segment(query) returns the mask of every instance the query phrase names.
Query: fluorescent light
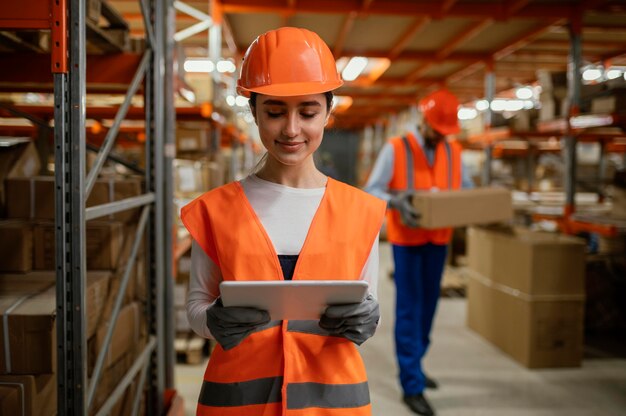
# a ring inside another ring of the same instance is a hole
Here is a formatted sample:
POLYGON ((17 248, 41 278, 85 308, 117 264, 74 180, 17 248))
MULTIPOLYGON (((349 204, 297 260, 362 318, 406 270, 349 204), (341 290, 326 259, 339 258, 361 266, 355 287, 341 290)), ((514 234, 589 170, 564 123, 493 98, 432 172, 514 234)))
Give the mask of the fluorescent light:
POLYGON ((486 100, 480 100, 475 103, 475 106, 478 111, 484 111, 488 109, 489 107, 489 102, 486 100))
POLYGON ((602 71, 598 69, 592 68, 585 70, 582 75, 583 80, 588 81, 593 81, 599 79, 602 75, 602 71))
POLYGON ((506 100, 505 105, 505 111, 513 112, 522 110, 524 107, 524 101, 520 100, 518 100, 512 99, 514 100, 506 100))
POLYGON ((236 67, 233 62, 232 62, 228 60, 220 60, 217 64, 216 68, 218 72, 222 73, 226 73, 226 72, 230 73, 235 72, 236 68, 236 67))
POLYGON ((506 100, 502 99, 495 99, 490 103, 491 110, 496 111, 504 111, 505 109, 506 104, 506 100))
POLYGON ((461 120, 470 120, 476 118, 478 114, 478 111, 473 108, 463 107, 458 110, 457 115, 460 121, 461 120))
POLYGON ((533 91, 530 87, 524 86, 526 87, 520 87, 516 89, 516 97, 523 100, 532 98, 533 96, 533 91))
POLYGON ((213 62, 206 58, 193 58, 185 60, 184 65, 184 71, 191 73, 208 73, 212 72, 215 68, 213 62))
POLYGON ((607 71, 606 74, 607 79, 614 79, 618 78, 622 75, 622 71, 618 69, 611 69, 607 71))
POLYGON ((534 102, 531 100, 524 100, 523 103, 523 107, 528 110, 534 108, 534 102))
POLYGON ((226 101, 229 106, 234 106, 236 104, 236 100, 234 96, 230 95, 226 97, 226 101))
POLYGON ((342 72, 342 78, 346 81, 351 81, 355 80, 366 67, 368 62, 367 58, 363 57, 352 57, 342 72))
POLYGON ((254 116, 252 114, 248 113, 247 112, 244 116, 244 121, 246 121, 248 123, 253 123, 254 121, 254 116))

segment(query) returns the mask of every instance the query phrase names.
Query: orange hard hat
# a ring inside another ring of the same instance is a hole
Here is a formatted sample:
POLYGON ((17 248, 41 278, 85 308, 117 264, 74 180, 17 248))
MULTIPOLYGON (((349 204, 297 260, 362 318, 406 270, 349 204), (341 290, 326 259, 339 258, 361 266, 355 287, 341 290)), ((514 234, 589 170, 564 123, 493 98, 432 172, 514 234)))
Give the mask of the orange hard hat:
POLYGON ((322 93, 333 90, 344 84, 337 71, 334 58, 328 47, 320 37, 315 33, 305 29, 289 27, 283 27, 258 36, 249 47, 244 56, 240 76, 238 80, 237 92, 241 95, 249 97, 251 92, 276 96, 292 96, 322 93))
POLYGON ((457 114, 459 105, 459 101, 453 94, 446 90, 438 90, 421 99, 419 103, 419 108, 428 124, 435 130, 441 134, 445 135, 458 133, 460 130, 457 114))

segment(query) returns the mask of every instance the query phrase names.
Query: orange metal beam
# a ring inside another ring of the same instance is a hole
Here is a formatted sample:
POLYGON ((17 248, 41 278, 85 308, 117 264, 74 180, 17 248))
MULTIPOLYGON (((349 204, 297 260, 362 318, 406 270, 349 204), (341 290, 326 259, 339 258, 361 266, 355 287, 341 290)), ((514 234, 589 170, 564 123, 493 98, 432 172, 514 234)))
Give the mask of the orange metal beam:
POLYGON ((418 33, 424 29, 431 19, 428 17, 424 16, 416 18, 410 25, 409 29, 404 32, 394 43, 394 47, 390 50, 387 56, 388 59, 393 60, 397 58, 406 46, 414 37, 418 33))
POLYGON ((346 15, 341 28, 336 39, 334 43, 334 49, 333 51, 335 58, 339 58, 342 52, 346 37, 352 28, 355 20, 358 14, 357 12, 351 12, 346 15))
POLYGON ((506 9, 506 15, 509 16, 514 16, 518 11, 526 6, 531 1, 529 0, 513 0, 515 1, 511 1, 507 2, 506 9))
MULTIPOLYGON (((442 6, 437 2, 422 2, 398 0, 387 0, 370 4, 366 11, 371 14, 417 16, 442 16, 442 6)), ((489 18, 501 20, 513 17, 508 14, 508 9, 505 2, 495 5, 493 3, 477 2, 454 3, 446 12, 444 16, 489 18)), ((224 13, 283 13, 289 6, 282 0, 265 0, 261 2, 254 0, 223 0, 224 13)), ((317 0, 298 4, 297 12, 339 14, 363 11, 363 3, 356 1, 317 0)), ((545 18, 546 16, 562 18, 569 18, 579 6, 565 3, 553 5, 539 4, 530 4, 516 11, 515 17, 534 18, 545 18)))

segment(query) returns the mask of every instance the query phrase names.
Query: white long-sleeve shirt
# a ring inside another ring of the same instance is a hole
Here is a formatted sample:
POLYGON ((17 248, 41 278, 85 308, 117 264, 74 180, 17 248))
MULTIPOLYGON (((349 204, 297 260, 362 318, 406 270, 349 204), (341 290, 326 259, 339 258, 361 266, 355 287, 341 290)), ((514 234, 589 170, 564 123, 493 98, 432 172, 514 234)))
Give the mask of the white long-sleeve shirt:
MULTIPOLYGON (((290 187, 263 180, 253 174, 240 181, 246 196, 269 237, 278 255, 296 255, 300 253, 313 218, 319 206, 326 188, 307 189, 290 187)), ((191 328, 199 335, 208 338, 212 338, 206 323, 206 311, 219 296, 219 284, 223 279, 219 268, 197 243, 192 241, 190 282, 186 305, 187 313, 191 328)), ((370 252, 369 257, 359 277, 368 282, 370 292, 376 299, 377 290, 379 259, 377 237, 370 252)))

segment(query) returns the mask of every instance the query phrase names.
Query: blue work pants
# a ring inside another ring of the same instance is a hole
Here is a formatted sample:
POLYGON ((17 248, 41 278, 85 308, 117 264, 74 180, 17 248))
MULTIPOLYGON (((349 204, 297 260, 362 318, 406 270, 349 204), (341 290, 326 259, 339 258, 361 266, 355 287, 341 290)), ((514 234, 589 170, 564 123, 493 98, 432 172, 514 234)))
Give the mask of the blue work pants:
POLYGON ((430 333, 440 293, 440 287, 447 251, 447 245, 428 244, 415 246, 404 246, 392 245, 395 265, 394 277, 396 288, 396 305, 395 336, 396 352, 400 373, 400 381, 405 395, 412 395, 422 393, 425 387, 425 377, 422 367, 422 359, 426 352, 430 342, 430 333))

